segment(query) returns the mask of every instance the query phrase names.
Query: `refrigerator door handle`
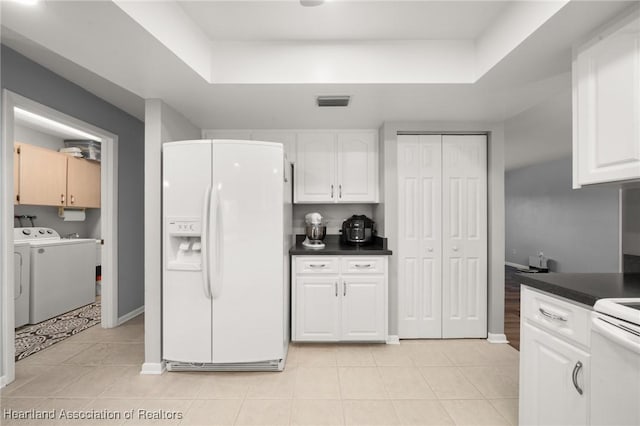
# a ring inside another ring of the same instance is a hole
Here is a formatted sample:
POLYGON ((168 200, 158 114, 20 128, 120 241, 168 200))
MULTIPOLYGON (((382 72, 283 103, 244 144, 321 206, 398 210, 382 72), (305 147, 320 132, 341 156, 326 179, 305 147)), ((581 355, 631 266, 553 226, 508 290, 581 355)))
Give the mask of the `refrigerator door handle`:
POLYGON ((208 241, 209 227, 209 216, 210 200, 212 191, 212 187, 210 186, 205 191, 203 199, 202 218, 201 249, 202 277, 205 296, 209 299, 213 298, 210 289, 210 277, 208 257, 209 249, 208 241))
POLYGON ((220 197, 220 191, 219 189, 215 192, 215 196, 212 196, 212 200, 215 200, 215 208, 212 210, 215 211, 215 233, 213 239, 215 242, 215 272, 213 282, 213 286, 211 292, 214 299, 218 298, 221 294, 223 281, 223 266, 224 262, 223 243, 224 236, 223 232, 224 228, 222 209, 222 203, 220 197))

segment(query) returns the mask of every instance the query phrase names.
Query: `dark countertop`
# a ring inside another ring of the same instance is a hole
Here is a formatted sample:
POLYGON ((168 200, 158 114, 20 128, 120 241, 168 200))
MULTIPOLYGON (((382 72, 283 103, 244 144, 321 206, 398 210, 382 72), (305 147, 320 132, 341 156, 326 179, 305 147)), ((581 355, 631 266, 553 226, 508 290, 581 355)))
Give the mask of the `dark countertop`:
POLYGON ((322 249, 313 249, 303 246, 302 243, 305 237, 304 235, 296 235, 296 241, 294 246, 290 249, 289 254, 294 255, 357 255, 366 256, 391 255, 392 251, 387 249, 387 239, 376 236, 372 244, 368 245, 349 245, 341 243, 339 235, 327 235, 324 240, 326 247, 322 249))
POLYGON ((523 284, 544 291, 587 305, 593 306, 597 300, 605 298, 625 298, 640 297, 640 274, 606 273, 541 273, 525 274, 516 274, 516 278, 523 284))

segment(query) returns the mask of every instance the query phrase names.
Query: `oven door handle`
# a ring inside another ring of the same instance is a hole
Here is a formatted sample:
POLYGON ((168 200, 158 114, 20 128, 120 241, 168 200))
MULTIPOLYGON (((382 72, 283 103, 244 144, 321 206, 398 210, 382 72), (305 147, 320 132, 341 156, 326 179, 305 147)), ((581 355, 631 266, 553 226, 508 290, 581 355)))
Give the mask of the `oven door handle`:
POLYGON ((640 337, 638 332, 630 328, 618 326, 614 321, 610 321, 600 316, 594 316, 592 320, 592 331, 596 332, 615 343, 637 354, 640 354, 640 337))

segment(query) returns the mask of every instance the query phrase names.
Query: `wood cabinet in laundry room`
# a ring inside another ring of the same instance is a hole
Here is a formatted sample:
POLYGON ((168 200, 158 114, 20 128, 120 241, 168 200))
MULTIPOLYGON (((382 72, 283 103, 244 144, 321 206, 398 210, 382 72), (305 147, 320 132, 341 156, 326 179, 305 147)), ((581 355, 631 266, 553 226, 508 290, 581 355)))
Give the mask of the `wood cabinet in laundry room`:
POLYGON ((17 204, 35 205, 66 206, 67 166, 67 156, 58 152, 29 144, 19 143, 17 147, 17 163, 13 166, 18 168, 19 172, 18 192, 15 199, 17 204))
POLYGON ((35 205, 86 208, 100 208, 100 164, 89 160, 74 158, 56 151, 28 144, 16 142, 14 146, 14 203, 24 205, 35 205))
POLYGON ((67 161, 67 206, 72 207, 99 208, 101 199, 100 184, 101 171, 99 163, 83 159, 69 157, 67 161))

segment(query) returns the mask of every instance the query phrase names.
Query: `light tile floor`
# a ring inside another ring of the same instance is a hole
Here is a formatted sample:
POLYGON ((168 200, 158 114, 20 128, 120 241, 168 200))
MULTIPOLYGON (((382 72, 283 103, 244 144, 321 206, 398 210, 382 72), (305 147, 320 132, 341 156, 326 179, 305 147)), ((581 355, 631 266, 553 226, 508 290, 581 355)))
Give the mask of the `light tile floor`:
POLYGON ((68 420, 45 421, 0 419, 2 425, 72 424, 77 425, 104 424, 218 425, 517 425, 518 369, 518 351, 507 345, 492 345, 483 340, 439 340, 403 341, 401 345, 291 344, 286 370, 280 373, 166 373, 160 376, 141 376, 139 372, 143 357, 143 317, 139 316, 119 328, 106 330, 96 326, 16 364, 16 381, 2 390, 0 416, 6 409, 23 410, 74 410, 78 412, 119 413, 124 417, 114 420, 68 420), (165 419, 138 419, 138 409, 164 415, 165 419), (123 418, 134 409, 134 419, 123 418), (166 419, 177 413, 183 418, 166 419))

